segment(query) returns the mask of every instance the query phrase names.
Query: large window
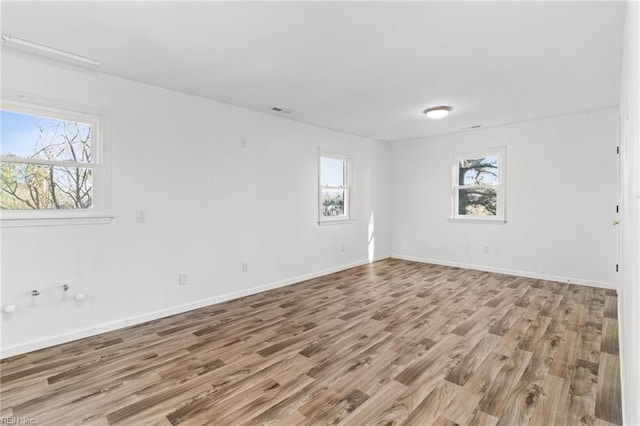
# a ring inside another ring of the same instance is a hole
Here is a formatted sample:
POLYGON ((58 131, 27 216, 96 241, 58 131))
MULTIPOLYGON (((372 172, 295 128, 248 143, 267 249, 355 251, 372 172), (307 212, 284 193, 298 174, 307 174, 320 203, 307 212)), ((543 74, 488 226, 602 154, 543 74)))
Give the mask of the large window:
POLYGON ((0 128, 2 137, 0 147, 0 207, 3 225, 13 219, 51 219, 95 217, 105 212, 105 198, 100 184, 103 178, 101 121, 100 116, 38 105, 8 101, 4 100, 0 114, 0 128))
POLYGON ((456 156, 453 163, 453 184, 452 193, 453 219, 490 220, 504 221, 505 217, 504 174, 505 148, 495 148, 479 152, 456 156))
POLYGON ((336 223, 345 221, 350 219, 350 188, 349 184, 350 168, 350 157, 342 155, 321 153, 319 165, 320 170, 319 175, 319 219, 320 223, 336 223))

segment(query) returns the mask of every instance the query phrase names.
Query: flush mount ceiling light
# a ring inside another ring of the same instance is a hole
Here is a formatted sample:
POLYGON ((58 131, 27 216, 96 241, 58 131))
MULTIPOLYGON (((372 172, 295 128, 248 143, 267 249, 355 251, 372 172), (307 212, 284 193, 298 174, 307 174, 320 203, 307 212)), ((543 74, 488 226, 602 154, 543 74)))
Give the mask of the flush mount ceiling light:
POLYGON ((439 119, 444 117, 447 116, 452 109, 452 107, 448 106, 437 106, 435 107, 428 108, 423 111, 423 112, 428 118, 435 119, 439 119))
POLYGON ((22 48, 26 48, 33 51, 76 61, 98 67, 102 64, 99 61, 81 56, 71 53, 50 47, 36 43, 14 37, 6 34, 2 34, 2 40, 5 42, 10 43, 22 48))

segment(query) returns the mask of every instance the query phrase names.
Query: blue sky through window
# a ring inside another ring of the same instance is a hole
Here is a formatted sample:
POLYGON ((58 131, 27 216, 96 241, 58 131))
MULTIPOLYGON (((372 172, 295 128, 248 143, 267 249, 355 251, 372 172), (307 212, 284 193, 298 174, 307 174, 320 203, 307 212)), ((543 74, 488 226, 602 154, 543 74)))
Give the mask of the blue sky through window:
POLYGON ((471 166, 471 168, 465 171, 461 185, 494 185, 498 184, 498 158, 494 156, 490 157, 486 157, 463 160, 459 161, 459 167, 464 168, 471 166))
POLYGON ((13 155, 23 157, 30 157, 34 152, 35 143, 38 137, 38 132, 34 121, 35 117, 23 114, 5 111, 1 111, 0 116, 1 140, 1 151, 3 155, 13 155))
POLYGON ((344 186, 344 160, 325 157, 321 157, 321 186, 344 186))
MULTIPOLYGON (((44 158, 43 154, 33 157, 43 146, 61 144, 65 142, 62 132, 65 127, 73 123, 73 130, 79 133, 80 138, 89 136, 91 125, 84 123, 77 123, 78 127, 74 127, 76 122, 67 121, 54 118, 44 117, 8 111, 0 111, 0 153, 5 156, 14 156, 22 158, 44 158)), ((70 160, 69 150, 57 149, 56 160, 70 160)))

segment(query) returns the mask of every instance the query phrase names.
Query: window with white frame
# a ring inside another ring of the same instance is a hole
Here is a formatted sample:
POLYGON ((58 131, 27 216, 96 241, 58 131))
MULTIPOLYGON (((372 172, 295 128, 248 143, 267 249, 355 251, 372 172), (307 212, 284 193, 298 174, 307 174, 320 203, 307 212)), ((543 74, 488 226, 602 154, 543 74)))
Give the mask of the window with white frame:
POLYGON ((504 189, 505 179, 504 173, 505 155, 505 148, 501 147, 455 156, 453 163, 452 210, 452 219, 461 219, 505 221, 505 193, 504 189))
POLYGON ((325 223, 345 221, 350 219, 350 157, 345 155, 320 153, 319 166, 319 222, 325 223))
POLYGON ((2 136, 0 147, 0 208, 3 226, 12 220, 67 219, 104 216, 106 209, 106 196, 102 179, 106 180, 102 152, 102 119, 100 115, 69 110, 50 106, 3 99, 0 115, 0 128, 2 136))

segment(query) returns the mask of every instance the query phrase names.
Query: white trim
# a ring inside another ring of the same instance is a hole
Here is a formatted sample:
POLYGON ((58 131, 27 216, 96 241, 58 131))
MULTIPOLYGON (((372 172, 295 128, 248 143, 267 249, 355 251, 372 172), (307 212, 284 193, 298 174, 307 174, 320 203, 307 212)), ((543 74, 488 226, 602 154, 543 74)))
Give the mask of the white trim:
POLYGON ((348 218, 340 217, 336 219, 326 219, 318 221, 318 225, 323 226, 339 225, 344 224, 350 224, 354 222, 354 218, 348 218))
POLYGON ((49 165, 59 167, 86 168, 95 168, 96 163, 92 162, 77 162, 69 160, 70 161, 59 161, 44 159, 40 159, 26 158, 10 156, 4 156, 0 155, 0 161, 2 162, 22 164, 49 165))
POLYGON ((76 216, 46 217, 33 217, 3 218, 0 221, 0 228, 32 227, 55 226, 82 225, 88 225, 107 224, 114 218, 113 216, 87 215, 80 215, 76 216))
POLYGON ((141 315, 110 322, 91 327, 79 329, 75 331, 41 339, 36 339, 0 350, 0 359, 6 358, 92 336, 130 326, 135 325, 219 303, 298 283, 348 269, 388 258, 388 255, 376 256, 373 261, 363 260, 279 281, 213 297, 172 307, 141 315))
POLYGON ((76 121, 93 126, 98 125, 102 114, 103 110, 93 107, 89 107, 65 101, 55 100, 42 97, 35 95, 22 93, 11 90, 3 90, 1 105, 2 109, 14 112, 38 116, 45 118, 53 118, 68 121, 76 121))
POLYGON ((552 281, 601 288, 617 290, 616 285, 612 283, 588 280, 577 278, 552 275, 547 274, 516 270, 458 262, 435 259, 431 259, 397 254, 390 254, 390 258, 417 262, 422 263, 426 263, 463 268, 495 273, 552 281))
POLYGON ((448 218, 449 223, 450 222, 475 223, 484 223, 503 224, 507 222, 505 219, 490 217, 477 217, 473 216, 471 217, 452 217, 448 218))

